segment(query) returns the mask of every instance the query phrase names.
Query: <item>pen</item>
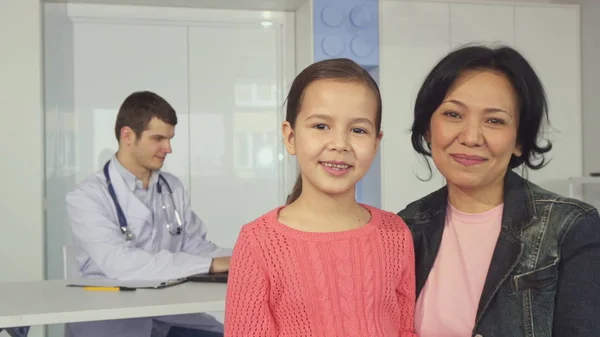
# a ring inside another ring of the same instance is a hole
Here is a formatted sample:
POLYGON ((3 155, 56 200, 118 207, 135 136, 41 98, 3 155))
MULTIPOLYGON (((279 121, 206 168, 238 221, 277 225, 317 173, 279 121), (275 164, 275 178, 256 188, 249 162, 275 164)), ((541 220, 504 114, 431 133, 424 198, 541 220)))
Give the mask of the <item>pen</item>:
POLYGON ((129 291, 135 291, 136 289, 137 288, 117 287, 95 287, 87 286, 89 287, 84 287, 83 286, 84 290, 91 291, 105 291, 110 292, 129 291))

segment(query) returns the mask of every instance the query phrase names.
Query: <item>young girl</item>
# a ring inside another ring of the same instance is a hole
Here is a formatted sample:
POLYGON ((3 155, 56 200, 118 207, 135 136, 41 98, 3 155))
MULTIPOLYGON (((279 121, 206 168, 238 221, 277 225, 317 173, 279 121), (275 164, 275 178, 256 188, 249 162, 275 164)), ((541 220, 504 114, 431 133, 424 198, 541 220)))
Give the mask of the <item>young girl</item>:
POLYGON ((405 223, 395 214, 357 203, 355 199, 355 186, 368 171, 376 154, 382 135, 380 130, 382 110, 379 88, 367 71, 349 59, 331 59, 312 64, 296 76, 288 96, 286 120, 282 127, 285 145, 288 152, 296 157, 300 168, 300 175, 286 206, 276 208, 242 228, 232 256, 225 314, 225 337, 301 336, 308 337, 392 337, 413 337, 415 293, 414 258, 412 237, 405 223))

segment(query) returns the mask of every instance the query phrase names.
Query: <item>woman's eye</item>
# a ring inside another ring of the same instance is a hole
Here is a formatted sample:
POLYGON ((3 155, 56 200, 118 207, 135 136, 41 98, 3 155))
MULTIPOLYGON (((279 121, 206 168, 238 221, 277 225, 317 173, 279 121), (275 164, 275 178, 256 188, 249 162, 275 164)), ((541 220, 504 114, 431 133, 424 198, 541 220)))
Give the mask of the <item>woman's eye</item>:
POLYGON ((492 118, 488 120, 491 124, 494 124, 503 125, 506 123, 501 119, 496 118, 492 118))
POLYGON ((444 115, 452 118, 460 118, 460 115, 458 113, 451 111, 447 111, 449 112, 444 112, 444 115))

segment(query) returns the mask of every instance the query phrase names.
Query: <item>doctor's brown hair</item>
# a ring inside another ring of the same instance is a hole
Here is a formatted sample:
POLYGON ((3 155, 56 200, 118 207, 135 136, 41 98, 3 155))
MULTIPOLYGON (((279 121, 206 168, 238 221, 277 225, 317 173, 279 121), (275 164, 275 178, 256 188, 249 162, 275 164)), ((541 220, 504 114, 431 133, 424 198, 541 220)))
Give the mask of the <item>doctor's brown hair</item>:
POLYGON ((141 137, 142 132, 147 129, 148 125, 152 119, 156 117, 163 122, 172 126, 176 126, 177 122, 177 117, 174 108, 163 98, 157 94, 149 91, 139 91, 131 94, 124 100, 117 115, 115 126, 115 133, 117 141, 120 141, 120 134, 123 127, 130 127, 134 132, 137 138, 141 137))
MULTIPOLYGON (((380 91, 377 83, 368 72, 355 62, 349 59, 343 58, 337 58, 320 61, 312 64, 306 68, 294 79, 287 97, 286 120, 294 130, 297 117, 300 110, 306 88, 312 83, 319 80, 334 80, 346 82, 355 82, 363 84, 372 90, 375 95, 377 100, 376 127, 377 134, 379 134, 381 128, 382 110, 382 101, 380 91)), ((301 175, 299 175, 291 193, 287 198, 286 206, 298 199, 302 192, 302 180, 301 175)))

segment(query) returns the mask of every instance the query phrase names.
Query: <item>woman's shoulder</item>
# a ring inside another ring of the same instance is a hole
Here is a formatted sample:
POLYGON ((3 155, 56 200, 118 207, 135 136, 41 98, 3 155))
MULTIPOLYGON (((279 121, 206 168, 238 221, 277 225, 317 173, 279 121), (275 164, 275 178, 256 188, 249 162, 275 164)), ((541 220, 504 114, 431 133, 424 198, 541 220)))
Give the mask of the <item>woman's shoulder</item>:
POLYGON ((447 201, 447 189, 445 186, 429 194, 406 205, 405 208, 398 212, 397 215, 401 217, 412 230, 412 227, 421 223, 426 223, 441 212, 445 212, 447 201))
POLYGON ((553 209, 562 211, 563 212, 567 212, 574 215, 579 215, 587 213, 596 209, 594 206, 584 201, 572 197, 568 197, 546 189, 528 180, 525 180, 527 185, 529 194, 534 204, 539 207, 548 206, 552 206, 553 209))
POLYGON ((541 187, 527 180, 527 193, 530 197, 534 208, 534 213, 538 219, 537 223, 542 224, 561 238, 574 230, 578 230, 581 226, 574 226, 574 224, 590 222, 589 230, 596 231, 600 229, 600 220, 598 217, 598 210, 592 205, 582 200, 565 196, 541 187))

